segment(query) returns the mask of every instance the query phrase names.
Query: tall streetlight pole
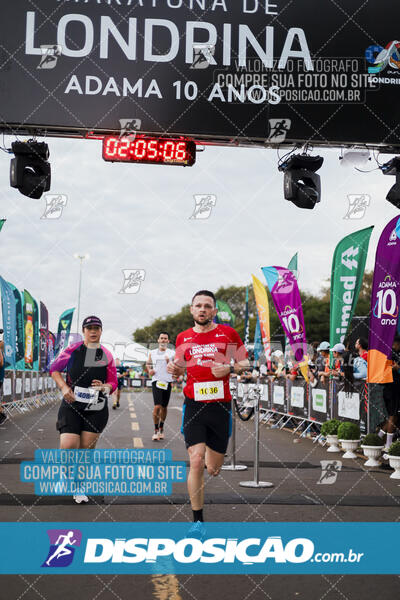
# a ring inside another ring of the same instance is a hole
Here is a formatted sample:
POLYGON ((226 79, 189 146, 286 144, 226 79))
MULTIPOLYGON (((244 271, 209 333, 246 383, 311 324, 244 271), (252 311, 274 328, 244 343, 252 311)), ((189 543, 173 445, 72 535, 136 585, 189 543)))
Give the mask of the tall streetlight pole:
POLYGON ((80 312, 80 306, 81 290, 82 270, 82 266, 83 260, 88 259, 90 258, 89 254, 82 254, 75 253, 73 257, 80 260, 79 284, 78 297, 78 302, 77 323, 77 334, 79 334, 80 312))

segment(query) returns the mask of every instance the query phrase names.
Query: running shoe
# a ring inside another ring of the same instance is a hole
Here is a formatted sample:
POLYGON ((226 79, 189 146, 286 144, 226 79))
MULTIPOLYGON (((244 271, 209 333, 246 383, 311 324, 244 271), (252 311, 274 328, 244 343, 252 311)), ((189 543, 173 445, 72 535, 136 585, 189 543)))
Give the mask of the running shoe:
POLYGON ((0 415, 0 426, 7 418, 7 416, 5 412, 1 412, 0 415))
POLYGON ((164 435, 163 431, 159 431, 158 438, 160 440, 164 439, 164 435))
POLYGON ((206 535, 206 530, 203 522, 199 521, 197 521, 193 523, 193 524, 190 528, 186 536, 186 538, 194 538, 199 540, 202 541, 205 539, 206 535))
POLYGON ((114 409, 116 409, 116 405, 113 404, 112 407, 112 409, 116 410, 114 409))
POLYGON ((152 441, 158 441, 159 439, 159 433, 157 432, 155 432, 152 437, 152 441))
POLYGON ((74 499, 76 503, 81 504, 79 503, 85 502, 85 503, 89 501, 89 498, 84 494, 76 494, 78 495, 73 495, 73 499, 74 499))

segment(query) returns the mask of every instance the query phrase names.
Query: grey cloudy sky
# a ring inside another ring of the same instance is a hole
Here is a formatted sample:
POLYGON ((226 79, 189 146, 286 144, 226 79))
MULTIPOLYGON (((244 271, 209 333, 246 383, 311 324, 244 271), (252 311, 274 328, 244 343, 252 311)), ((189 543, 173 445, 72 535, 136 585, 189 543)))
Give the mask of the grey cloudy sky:
MULTIPOLYGON (((79 261, 73 257, 74 253, 90 253, 90 259, 84 263, 80 319, 89 314, 98 314, 102 319, 110 342, 129 338, 134 329, 149 324, 154 318, 178 311, 199 287, 215 290, 222 285, 244 285, 251 282, 251 272, 262 278, 260 266, 286 265, 295 252, 299 251, 300 288, 317 293, 330 273, 332 256, 336 244, 345 234, 375 224, 366 267, 372 270, 378 238, 385 224, 399 212, 384 199, 394 179, 375 171, 365 174, 339 166, 339 151, 322 151, 325 162, 320 172, 322 183, 322 202, 312 211, 301 210, 283 199, 283 175, 277 171, 277 151, 260 149, 207 147, 192 168, 145 165, 109 164, 101 159, 101 141, 49 139, 52 178, 51 193, 67 195, 67 204, 60 219, 42 219, 46 199, 35 200, 25 197, 8 186, 10 155, 0 152, 1 216, 8 218, 0 237, 3 261, 1 275, 21 289, 27 288, 36 299, 44 301, 49 310, 50 328, 55 331, 60 313, 67 308, 77 306, 79 261), (347 194, 370 194, 371 202, 362 220, 343 219, 348 207, 347 194), (193 194, 215 194, 217 201, 208 220, 190 219, 194 206, 193 194), (145 279, 138 294, 120 294, 123 281, 122 269, 145 269, 145 279)), ((12 139, 5 137, 5 146, 10 147, 12 139)), ((374 160, 365 169, 377 167, 374 160)), ((380 157, 382 163, 390 157, 380 157)))

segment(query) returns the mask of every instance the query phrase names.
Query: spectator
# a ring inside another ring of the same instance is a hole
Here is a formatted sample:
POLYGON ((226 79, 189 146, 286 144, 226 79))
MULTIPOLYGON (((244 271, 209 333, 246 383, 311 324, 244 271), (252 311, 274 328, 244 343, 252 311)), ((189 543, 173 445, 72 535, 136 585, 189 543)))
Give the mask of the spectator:
POLYGON ((354 370, 354 379, 366 379, 367 375, 367 361, 368 351, 367 353, 368 343, 364 338, 360 338, 356 341, 355 346, 359 355, 354 360, 353 368, 354 370))
POLYGON ((388 419, 380 430, 378 435, 383 439, 386 434, 385 452, 386 450, 387 452, 393 440, 393 435, 396 429, 398 414, 400 407, 400 337, 396 336, 393 344, 391 360, 392 360, 392 364, 393 382, 384 384, 383 389, 383 394, 384 400, 389 417, 388 419))
POLYGON ((367 361, 368 351, 368 341, 364 338, 361 337, 356 340, 355 344, 355 348, 360 357, 367 361))
POLYGON ((337 358, 336 360, 340 360, 340 369, 339 373, 342 378, 343 376, 344 384, 344 389, 346 396, 350 395, 354 393, 354 378, 353 357, 351 351, 345 350, 342 354, 339 359, 337 358))
POLYGON ((284 354, 281 350, 278 349, 271 353, 271 371, 268 372, 269 375, 272 375, 276 379, 284 376, 285 367, 284 354))
MULTIPOLYGON (((330 369, 330 375, 338 377, 343 374, 343 362, 345 350, 346 350, 344 344, 340 343, 336 343, 332 349, 332 352, 334 361, 333 365, 333 369, 330 369)), ((350 361, 348 356, 346 353, 347 367, 350 361)), ((347 354, 351 356, 350 353, 347 354)))
POLYGON ((320 380, 322 384, 325 384, 325 380, 329 377, 330 373, 329 365, 330 349, 330 345, 328 341, 324 341, 318 346, 317 350, 319 353, 315 362, 317 374, 317 376, 320 380))

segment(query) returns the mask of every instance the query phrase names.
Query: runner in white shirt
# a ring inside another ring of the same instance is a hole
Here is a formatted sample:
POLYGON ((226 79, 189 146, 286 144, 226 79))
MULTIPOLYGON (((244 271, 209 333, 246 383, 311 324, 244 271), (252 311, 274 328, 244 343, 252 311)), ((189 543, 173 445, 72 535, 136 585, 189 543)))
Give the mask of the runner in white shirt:
POLYGON ((152 387, 154 403, 153 418, 155 431, 152 437, 153 442, 164 439, 164 425, 167 414, 167 407, 169 402, 171 391, 171 384, 173 377, 167 370, 168 362, 174 359, 175 353, 172 349, 168 349, 169 339, 169 335, 165 332, 160 332, 158 339, 158 348, 150 351, 146 366, 148 373, 152 378, 152 387))

